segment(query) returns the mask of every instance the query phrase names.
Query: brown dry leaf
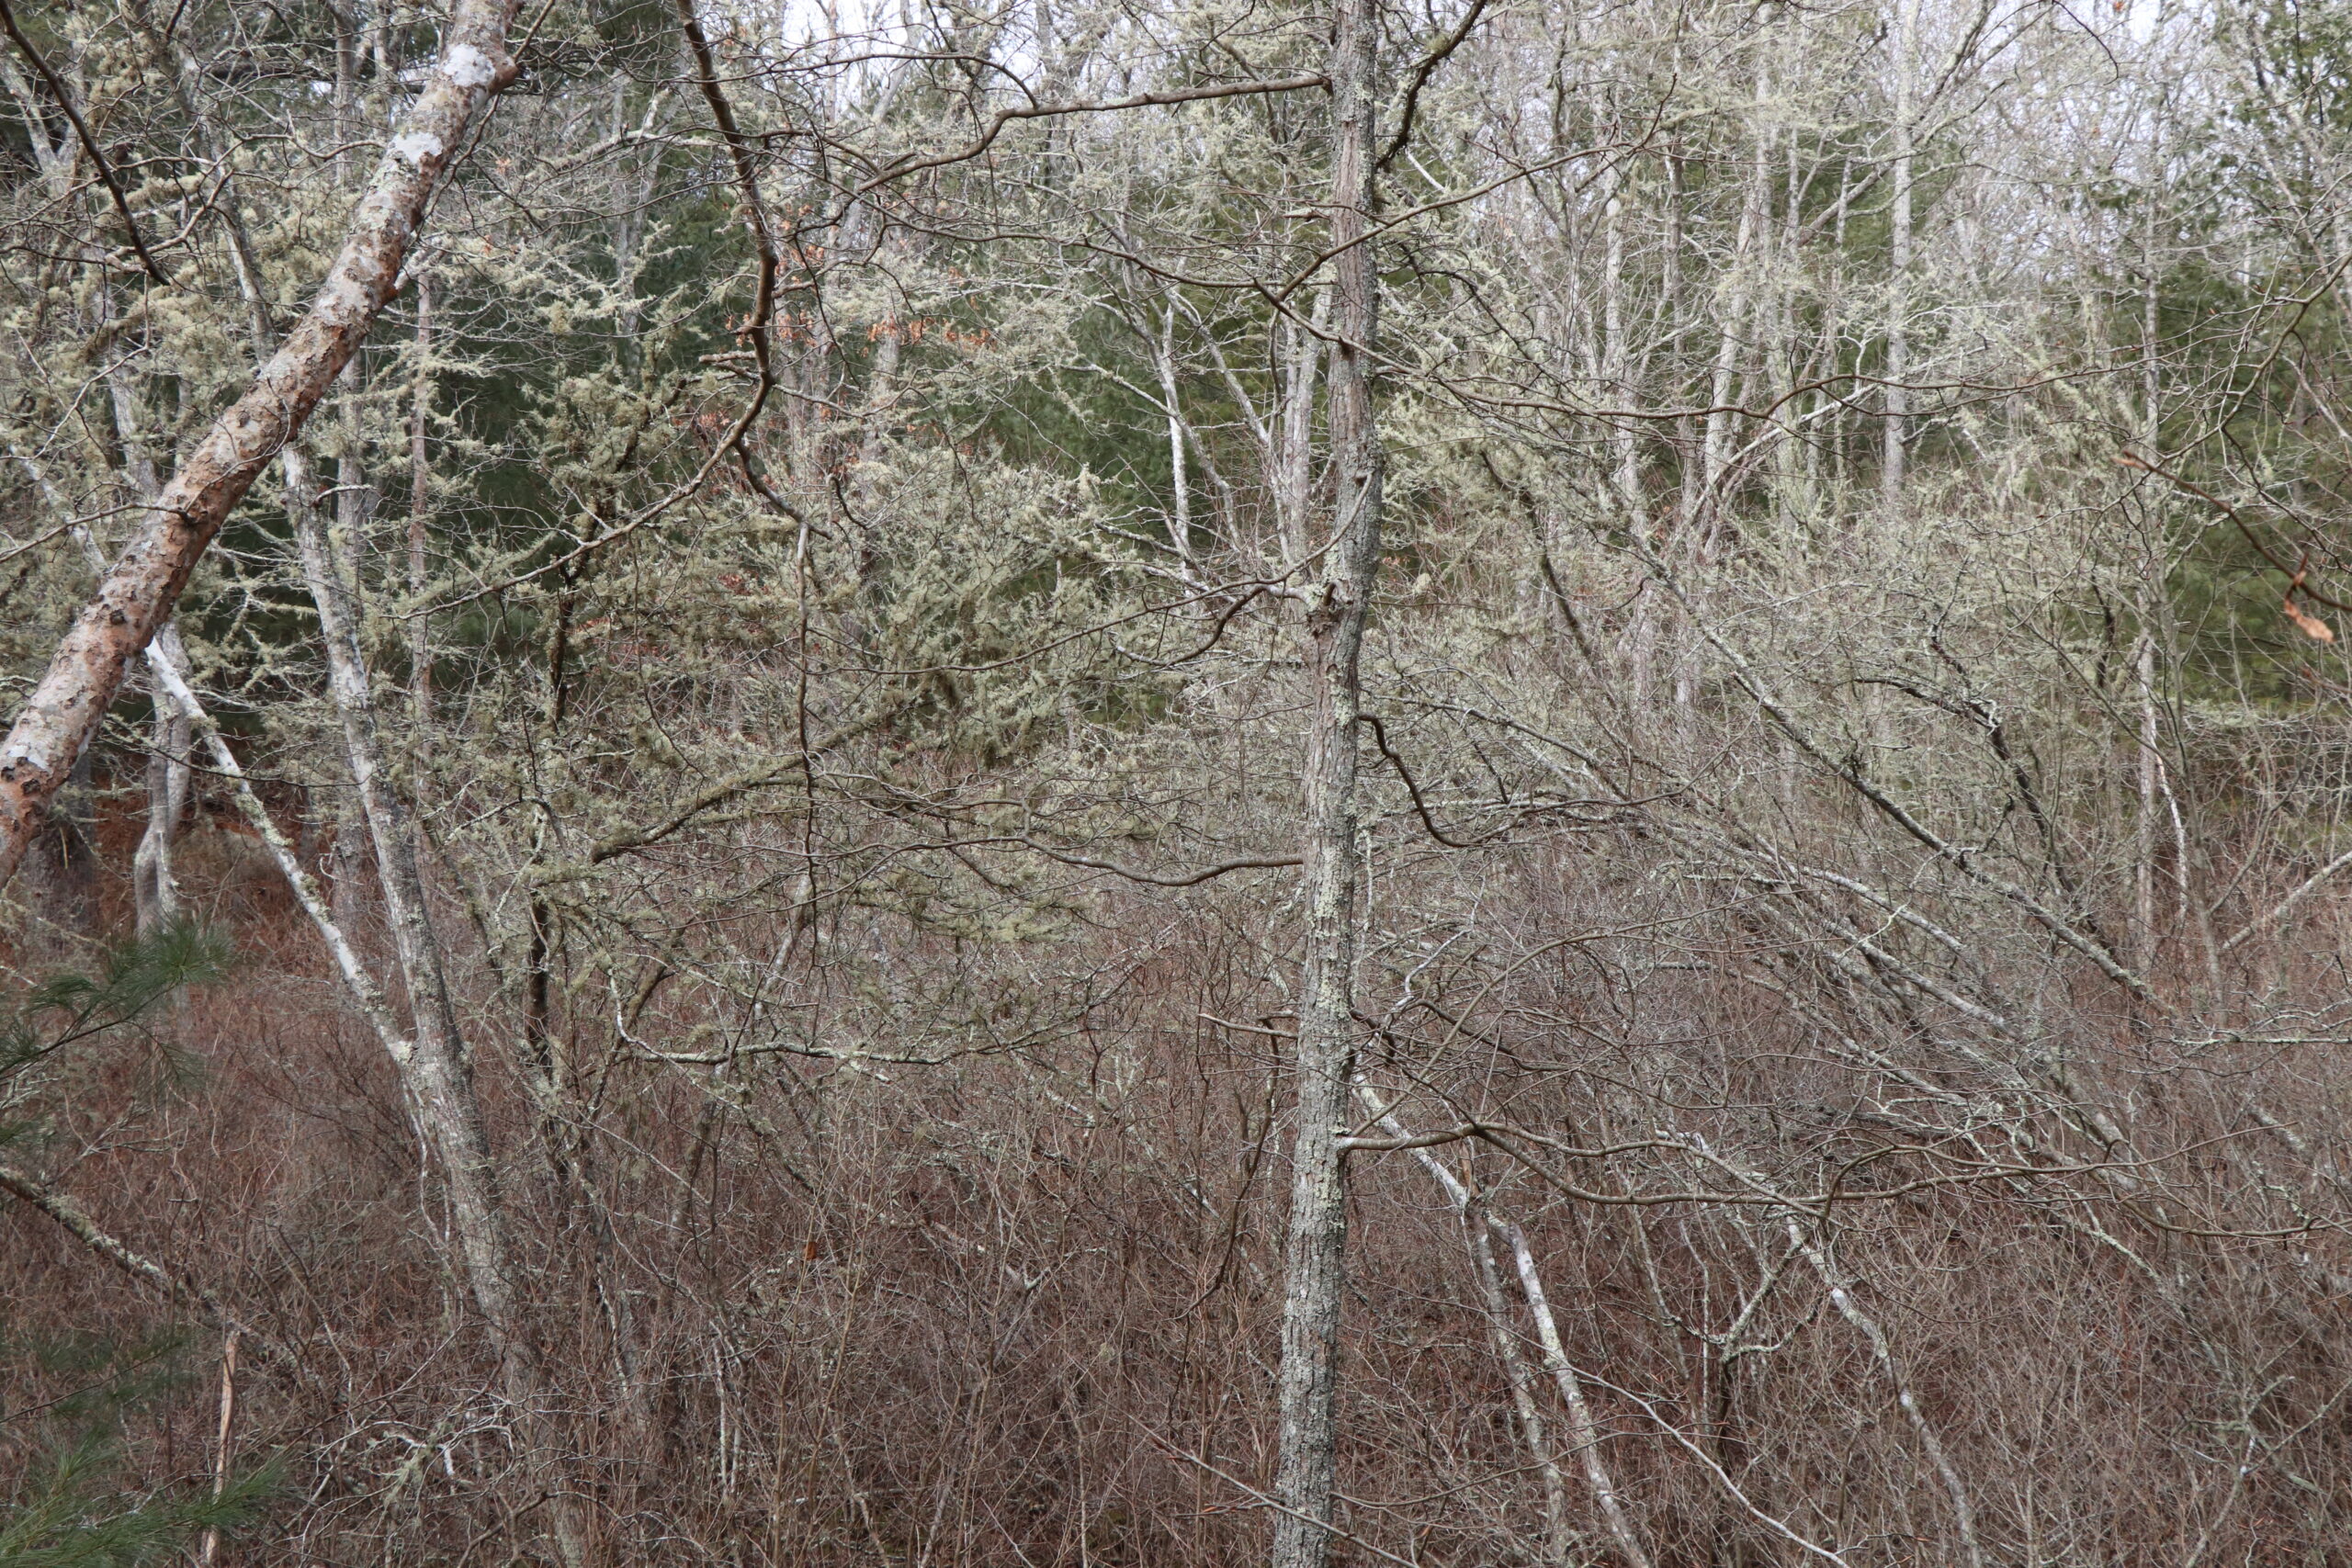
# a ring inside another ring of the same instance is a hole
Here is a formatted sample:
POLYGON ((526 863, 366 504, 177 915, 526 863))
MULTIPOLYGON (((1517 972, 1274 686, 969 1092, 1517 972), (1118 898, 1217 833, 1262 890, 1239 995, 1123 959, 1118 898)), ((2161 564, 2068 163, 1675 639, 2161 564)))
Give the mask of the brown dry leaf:
POLYGON ((2281 602, 2286 615, 2308 638, 2324 644, 2332 644, 2335 639, 2335 634, 2328 625, 2299 608, 2290 596, 2281 602))

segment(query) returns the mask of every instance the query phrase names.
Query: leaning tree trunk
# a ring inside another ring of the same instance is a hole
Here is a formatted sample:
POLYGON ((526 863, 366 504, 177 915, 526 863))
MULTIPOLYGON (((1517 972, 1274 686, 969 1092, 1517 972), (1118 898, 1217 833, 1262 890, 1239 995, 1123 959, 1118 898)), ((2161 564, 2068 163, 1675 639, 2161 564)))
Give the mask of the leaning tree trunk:
POLYGON ((1349 1098, 1352 1043, 1353 919, 1358 875, 1356 803, 1361 645, 1379 554, 1383 453, 1374 415, 1371 353, 1377 328, 1377 281, 1369 235, 1375 106, 1372 83, 1378 15, 1370 0, 1338 0, 1329 77, 1334 122, 1334 175, 1329 238, 1335 254, 1327 413, 1336 481, 1333 539, 1307 613, 1302 652, 1311 706, 1304 775, 1306 932, 1296 1046, 1296 1108, 1279 1390, 1279 1447, 1272 1568, 1321 1568, 1328 1555, 1337 1456, 1336 1371, 1346 1223, 1340 1137, 1349 1098))
POLYGON ((128 668, 169 617, 198 559, 239 500, 306 421, 394 292, 401 267, 439 176, 456 154, 484 104, 516 73, 505 42, 518 0, 456 0, 439 57, 352 218, 345 244, 311 305, 242 398, 216 420, 142 517, 130 541, 65 635, 0 749, 0 885, 12 875, 51 801, 66 782, 125 678, 128 668))
POLYGON ((342 726, 355 790, 373 848, 383 903, 413 1015, 408 1054, 398 1065, 423 1130, 438 1159, 448 1192, 466 1286, 501 1356, 505 1393, 517 1412, 526 1464, 551 1504, 556 1543, 567 1568, 579 1568, 587 1556, 585 1524, 564 1480, 549 1426, 541 1364, 520 1307, 525 1290, 514 1258, 496 1168, 418 865, 416 829, 390 779, 368 674, 357 640, 359 613, 342 552, 332 542, 315 502, 306 457, 290 446, 284 454, 288 502, 305 580, 318 615, 333 702, 342 726))

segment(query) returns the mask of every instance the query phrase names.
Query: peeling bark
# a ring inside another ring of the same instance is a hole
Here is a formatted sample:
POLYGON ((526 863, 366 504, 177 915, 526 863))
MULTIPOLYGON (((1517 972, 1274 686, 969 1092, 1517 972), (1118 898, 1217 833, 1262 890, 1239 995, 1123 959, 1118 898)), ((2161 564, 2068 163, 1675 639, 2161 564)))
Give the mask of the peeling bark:
POLYGON ((301 428, 388 302, 436 183, 488 100, 516 73, 505 46, 516 0, 458 0, 441 53, 354 214, 345 244, 311 305, 238 401, 218 418, 141 519, 133 536, 68 631, 0 748, 0 885, 13 874, 49 804, 69 777, 136 659, 170 616, 198 561, 234 507, 271 460, 301 428))

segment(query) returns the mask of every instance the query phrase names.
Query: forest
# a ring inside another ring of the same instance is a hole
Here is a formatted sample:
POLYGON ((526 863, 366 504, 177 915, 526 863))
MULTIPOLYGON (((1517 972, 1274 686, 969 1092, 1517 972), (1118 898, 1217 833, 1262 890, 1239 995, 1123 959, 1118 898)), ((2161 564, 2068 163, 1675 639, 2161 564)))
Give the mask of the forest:
POLYGON ((2352 0, 0 0, 0 1563, 8 1568, 2318 1568, 2352 1563, 2352 0))

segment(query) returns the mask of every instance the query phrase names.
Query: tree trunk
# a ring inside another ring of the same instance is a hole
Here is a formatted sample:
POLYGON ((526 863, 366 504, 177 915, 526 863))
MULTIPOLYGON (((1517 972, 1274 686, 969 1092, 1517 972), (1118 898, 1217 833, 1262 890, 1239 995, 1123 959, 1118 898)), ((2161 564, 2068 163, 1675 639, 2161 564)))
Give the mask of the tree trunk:
MULTIPOLYGON (((178 913, 177 891, 170 856, 189 794, 191 776, 187 756, 191 738, 187 718, 156 686, 146 774, 148 820, 133 859, 132 879, 136 931, 141 937, 152 936, 178 913)), ((124 375, 117 369, 105 377, 122 454, 122 472, 141 504, 153 504, 160 484, 138 402, 124 375)), ((184 676, 189 665, 175 623, 167 620, 152 645, 184 676)), ((95 570, 103 574, 105 560, 85 527, 75 531, 95 570)))
MULTIPOLYGON (((434 396, 431 365, 432 300, 430 274, 420 270, 417 278, 417 315, 414 334, 415 372, 410 436, 411 493, 407 536, 407 565, 411 594, 421 603, 429 580, 428 531, 430 499, 428 429, 434 396)), ((428 617, 417 613, 410 624, 411 683, 417 746, 430 743, 432 710, 432 663, 428 617)))
POLYGON ((1164 309, 1159 337, 1155 346, 1155 365, 1164 399, 1170 475, 1172 506, 1169 521, 1170 543, 1180 558, 1189 563, 1193 559, 1192 520, 1188 478, 1186 432, 1180 401, 1174 344, 1176 308, 1172 299, 1164 309))
POLYGON ((1315 385, 1324 344, 1318 334, 1327 325, 1329 294, 1318 288, 1307 322, 1302 323, 1294 319, 1287 322, 1279 409, 1274 426, 1272 491, 1284 565, 1292 568, 1306 560, 1310 551, 1306 543, 1312 478, 1312 444, 1315 385))
POLYGON ((504 44, 517 0, 457 0, 442 51, 355 214, 343 248, 308 311, 237 402, 218 418, 141 520, 130 543, 66 634, 0 749, 0 885, 11 877, 47 807, 81 757, 126 676, 128 667, 170 616, 201 554, 268 462, 302 426, 393 293, 401 266, 439 175, 454 158, 482 105, 515 73, 504 44))
MULTIPOLYGON (((177 889, 172 868, 172 851, 190 793, 191 773, 188 758, 194 734, 188 718, 159 683, 154 682, 150 755, 147 767, 148 820, 132 863, 137 931, 142 936, 152 935, 178 913, 177 889)), ((175 625, 167 622, 154 641, 154 649, 183 677, 189 665, 175 625)))
POLYGON ((1372 85, 1378 16, 1369 0, 1340 0, 1329 66, 1335 142, 1330 243, 1335 255, 1328 416, 1336 479, 1334 538, 1308 608, 1302 650, 1311 705, 1304 778, 1306 931, 1295 1068, 1297 1095, 1279 1388, 1279 1449, 1272 1568, 1320 1568, 1327 1559, 1337 1457, 1336 1372, 1346 1222, 1340 1137, 1348 1102, 1352 1053, 1353 920, 1358 874, 1356 799, 1361 644, 1379 554, 1383 452, 1374 415, 1371 353, 1377 329, 1377 279, 1369 238, 1374 105, 1372 85))
POLYGON ((311 497, 308 462, 291 447, 285 454, 288 498, 305 578, 320 616, 333 700, 342 724, 350 771, 378 864, 385 909, 413 1014, 413 1047, 408 1073, 427 1132, 445 1165, 471 1292, 494 1331, 504 1337, 514 1326, 513 1293, 496 1179, 416 863, 413 830, 390 784, 356 631, 353 598, 311 497))
POLYGON ((1974 1510, 1966 1486, 1894 1358, 1886 1331, 1856 1303, 1849 1281, 1843 1277, 1831 1255, 1815 1241, 1806 1239, 1793 1219, 1787 1221, 1789 1238, 1804 1254, 1827 1289, 1832 1305, 1870 1344, 1872 1359, 1895 1393, 1896 1403, 1944 1488, 1951 1508, 1964 1568, 1985 1568, 1985 1557, 1976 1531, 1974 1510))
POLYGON ((332 697, 343 728, 349 767, 374 852, 383 901, 412 1010, 411 1053, 401 1065, 405 1086, 443 1169, 468 1289, 500 1352, 507 1397, 516 1408, 526 1461, 553 1504, 557 1543, 568 1568, 584 1561, 585 1540, 575 1506, 562 1487, 546 1434, 541 1367, 519 1306, 519 1287, 497 1174, 418 867, 415 829, 390 784, 356 634, 356 604, 338 547, 322 523, 305 456, 290 446, 284 453, 287 495, 306 582, 319 615, 332 697))
POLYGON ((1907 319, 1913 241, 1914 136, 1913 77, 1915 67, 1917 0, 1898 0, 1895 17, 1894 59, 1895 92, 1888 314, 1884 443, 1882 468, 1882 502, 1890 510, 1898 503, 1905 477, 1909 397, 1905 381, 1910 372, 1907 319))
POLYGON ((2160 732, 2154 686, 2155 671, 2154 633, 2143 628, 2138 640, 2134 659, 2138 716, 2137 740, 2137 805, 2132 840, 2134 884, 2134 939, 2132 957, 2135 967, 2144 976, 2153 972, 2157 955, 2160 931, 2156 899, 2157 821, 2160 809, 2160 732))
MULTIPOLYGON (((1535 1379, 1513 1327, 1493 1239, 1507 1225, 1431 1148, 1412 1148, 1412 1156, 1438 1185, 1462 1224, 1489 1327, 1489 1337, 1505 1379, 1528 1456, 1543 1484, 1546 1527, 1546 1562, 1568 1564, 1573 1542, 1567 1521, 1567 1505, 1564 1477, 1545 1434, 1544 1423, 1534 1398, 1535 1379)), ((1407 1128, 1365 1083, 1356 1084, 1358 1102, 1385 1135, 1401 1140, 1410 1135, 1407 1128)))
POLYGON ((1624 1509, 1622 1497, 1604 1461, 1599 1427, 1570 1360, 1534 1257, 1521 1227, 1514 1221, 1498 1220, 1495 1228, 1510 1249, 1543 1353, 1545 1369, 1552 1376, 1566 1413, 1569 1442, 1581 1461, 1586 1479, 1625 1568, 1652 1568, 1651 1560, 1624 1509))

